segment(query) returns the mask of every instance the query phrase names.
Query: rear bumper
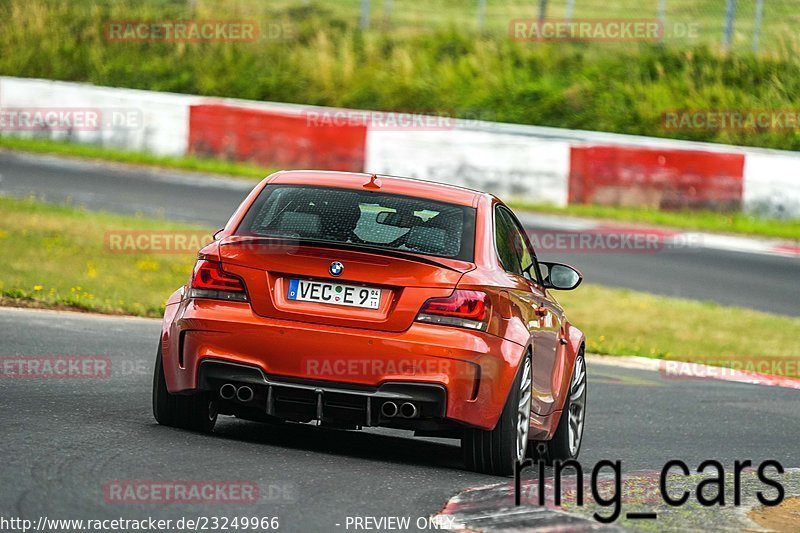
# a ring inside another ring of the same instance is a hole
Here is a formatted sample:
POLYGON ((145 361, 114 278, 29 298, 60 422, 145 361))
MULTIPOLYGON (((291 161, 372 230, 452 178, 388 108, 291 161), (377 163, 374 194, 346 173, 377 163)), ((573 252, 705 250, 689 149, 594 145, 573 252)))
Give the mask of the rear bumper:
MULTIPOLYGON (((212 377, 206 369, 215 367, 210 363, 232 363, 248 370, 240 376, 258 386, 256 403, 267 412, 269 389, 273 390, 273 403, 280 394, 284 399, 294 396, 303 405, 313 402, 314 415, 321 395, 323 420, 326 405, 350 407, 364 426, 380 422, 377 411, 386 397, 405 394, 425 404, 424 417, 486 429, 493 428, 503 407, 525 347, 489 334, 463 329, 416 323, 404 332, 395 333, 265 318, 255 314, 248 304, 196 299, 168 305, 162 339, 163 358, 167 388, 173 393, 212 389, 223 376, 212 377), (410 391, 423 391, 422 398, 415 397, 410 391)), ((330 407, 327 414, 332 416, 338 412, 330 407)))
POLYGON ((229 362, 206 359, 200 363, 198 389, 219 395, 222 387, 227 383, 237 388, 247 385, 254 393, 245 403, 233 397, 229 400, 234 407, 255 409, 271 417, 305 422, 316 420, 325 423, 365 426, 385 425, 419 427, 419 423, 433 422, 445 418, 446 403, 446 391, 442 385, 415 383, 385 383, 378 387, 358 387, 326 382, 316 382, 309 380, 284 380, 268 377, 259 368, 229 362), (405 416, 399 411, 387 417, 383 408, 387 402, 396 407, 407 404, 414 405, 413 416, 405 416))

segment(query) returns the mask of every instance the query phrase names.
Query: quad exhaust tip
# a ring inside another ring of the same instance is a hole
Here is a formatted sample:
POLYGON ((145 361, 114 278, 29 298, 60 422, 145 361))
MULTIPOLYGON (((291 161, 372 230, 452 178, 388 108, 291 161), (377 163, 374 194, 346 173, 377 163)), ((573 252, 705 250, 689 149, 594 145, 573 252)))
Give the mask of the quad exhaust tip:
POLYGON ((225 400, 230 400, 236 396, 237 390, 233 384, 227 383, 220 388, 219 393, 221 398, 225 400))
POLYGON ((417 417, 419 413, 417 406, 413 403, 409 402, 405 402, 399 405, 392 401, 382 403, 381 410, 382 415, 387 418, 393 418, 397 416, 408 419, 417 417))
POLYGON ((245 403, 250 402, 254 396, 254 392, 252 388, 248 386, 242 386, 237 389, 236 396, 239 401, 245 403))
POLYGON ((395 417, 398 413, 398 407, 396 403, 391 401, 388 401, 383 403, 381 407, 381 414, 387 418, 391 418, 395 417))
POLYGON ((241 402, 246 403, 250 402, 254 397, 254 392, 252 388, 248 386, 243 386, 237 387, 231 383, 227 383, 222 385, 219 391, 220 397, 225 400, 232 400, 235 398, 241 402))
POLYGON ((418 410, 416 405, 410 402, 406 402, 401 405, 400 410, 400 415, 404 418, 416 418, 418 414, 418 410))

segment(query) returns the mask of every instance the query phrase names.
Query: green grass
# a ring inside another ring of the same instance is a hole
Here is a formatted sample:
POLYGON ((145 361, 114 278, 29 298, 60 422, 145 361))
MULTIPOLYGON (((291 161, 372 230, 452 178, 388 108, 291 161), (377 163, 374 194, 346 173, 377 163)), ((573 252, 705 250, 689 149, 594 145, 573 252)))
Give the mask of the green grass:
POLYGON ((653 358, 704 363, 715 365, 738 365, 742 368, 758 369, 761 364, 774 365, 775 373, 797 376, 800 356, 800 318, 782 316, 735 307, 723 306, 713 303, 658 296, 628 290, 586 285, 572 291, 558 293, 559 302, 563 305, 571 322, 583 330, 587 339, 587 350, 593 353, 613 355, 634 355, 653 358))
MULTIPOLYGON (((452 0, 436 0, 427 4, 398 2, 394 10, 396 22, 380 23, 380 2, 372 1, 375 24, 367 31, 358 30, 357 0, 321 3, 200 0, 196 2, 101 0, 62 2, 55 0, 8 0, 0 4, 0 49, 14 52, 0 54, 0 74, 88 82, 104 85, 163 91, 365 109, 451 113, 458 116, 507 122, 677 138, 795 150, 800 149, 800 130, 672 131, 662 128, 662 113, 668 110, 793 110, 800 106, 799 48, 796 37, 797 16, 793 7, 768 1, 763 41, 772 43, 769 53, 757 57, 747 51, 752 0, 740 0, 735 50, 727 55, 719 50, 720 31, 711 23, 721 18, 720 2, 668 2, 668 20, 694 21, 709 28, 697 38, 666 43, 521 43, 510 40, 504 28, 510 18, 535 16, 535 2, 488 2, 487 26, 479 32, 473 22, 474 10, 452 0), (167 20, 171 19, 241 19, 258 21, 266 33, 271 23, 291 27, 282 39, 264 39, 257 42, 108 42, 104 35, 104 26, 110 20, 167 20)), ((633 12, 620 0, 576 2, 576 16, 629 17, 633 12)), ((551 2, 553 17, 563 12, 563 2, 551 2)), ((657 3, 640 7, 652 16, 657 3)))
MULTIPOLYGON (((386 31, 428 31, 451 25, 467 29, 476 29, 478 24, 477 1, 451 0, 428 0, 424 4, 416 0, 393 0, 391 12, 387 12, 385 2, 372 1, 371 24, 386 31)), ((666 0, 665 44, 675 46, 702 43, 716 46, 720 45, 724 29, 726 2, 722 0, 666 0), (691 34, 681 35, 682 27, 693 30, 691 34)), ((796 27, 792 24, 798 20, 796 6, 792 0, 770 0, 763 13, 760 43, 762 49, 770 52, 797 41, 796 27)), ((576 0, 574 4, 573 19, 599 18, 604 19, 653 18, 657 16, 659 0, 576 0)), ((510 19, 538 17, 539 2, 528 0, 488 0, 483 23, 484 32, 506 36, 510 19)), ((752 46, 755 6, 756 0, 737 0, 733 42, 735 48, 748 49, 752 46)), ((361 0, 339 0, 328 4, 338 17, 345 20, 359 20, 361 0)), ((547 17, 561 20, 566 17, 568 0, 548 0, 547 17)), ((295 5, 298 2, 273 0, 272 7, 295 5)), ((250 6, 259 0, 251 0, 246 5, 250 6)))
MULTIPOLYGON (((104 236, 110 231, 199 229, 194 227, 158 220, 91 212, 70 206, 51 206, 31 200, 19 200, 0 197, 0 244, 4 252, 0 258, 0 304, 46 307, 63 307, 107 313, 120 313, 151 317, 161 316, 166 298, 188 280, 195 257, 195 251, 178 254, 131 254, 109 253, 104 236)), ((616 355, 634 355, 679 360, 704 361, 715 363, 759 361, 795 362, 792 368, 796 374, 800 319, 699 302, 654 296, 632 291, 611 289, 588 285, 559 295, 572 322, 586 332, 589 352, 616 355)))
POLYGON ((128 151, 93 145, 56 141, 48 139, 24 138, 10 137, 0 137, 0 148, 37 153, 42 153, 81 158, 173 169, 202 172, 255 179, 262 179, 275 170, 244 163, 239 163, 216 159, 204 159, 191 156, 177 157, 157 156, 141 152, 128 151))
POLYGON ((198 250, 179 254, 141 254, 111 253, 106 246, 106 232, 138 230, 181 230, 204 229, 183 224, 103 213, 91 213, 76 207, 47 205, 31 200, 18 200, 0 197, 0 245, 4 249, 0 261, 0 294, 7 302, 48 307, 65 307, 97 312, 155 317, 163 314, 163 306, 168 296, 188 279, 198 250))
POLYGON ((711 211, 684 210, 676 211, 662 211, 644 208, 589 205, 573 205, 565 207, 519 202, 509 202, 514 209, 554 214, 646 224, 690 230, 737 234, 795 240, 800 240, 800 219, 784 219, 762 218, 751 214, 736 212, 723 213, 711 211))

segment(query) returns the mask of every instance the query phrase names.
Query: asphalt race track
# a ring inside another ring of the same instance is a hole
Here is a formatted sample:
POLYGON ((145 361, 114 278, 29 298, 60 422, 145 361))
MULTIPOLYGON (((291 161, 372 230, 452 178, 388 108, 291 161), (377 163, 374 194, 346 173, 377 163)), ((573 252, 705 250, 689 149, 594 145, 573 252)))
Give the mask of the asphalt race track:
MULTIPOLYGON (((125 518, 278 517, 281 531, 345 531, 348 517, 404 516, 424 519, 439 512, 449 499, 466 488, 508 481, 464 471, 456 441, 412 438, 410 433, 383 429, 353 432, 319 428, 311 424, 264 425, 226 417, 221 419, 213 436, 206 436, 158 426, 152 418, 150 400, 153 363, 160 321, 35 310, 0 309, 0 361, 36 356, 89 356, 109 358, 111 373, 91 379, 10 379, 0 372, 0 419, 3 465, 0 471, 0 517, 79 519, 125 518), (243 482, 258 486, 258 499, 250 503, 189 504, 120 503, 108 497, 109 484, 145 482, 149 480, 243 482)), ((676 457, 694 468, 706 459, 717 459, 730 470, 735 459, 778 460, 787 468, 796 467, 800 424, 796 390, 705 380, 669 379, 654 371, 619 368, 589 361, 589 409, 581 461, 587 471, 600 460, 621 460, 624 472, 661 469, 665 462, 676 457)), ((224 223, 255 182, 0 151, 0 194, 24 197, 32 194, 51 203, 71 202, 91 209, 159 217, 217 227, 224 223)), ((590 282, 750 307, 785 314, 800 315, 800 259, 696 248, 648 253, 567 253, 552 257, 581 267, 590 282)))
MULTIPOLYGON (((92 209, 133 214, 138 213, 218 227, 224 224, 255 182, 211 177, 194 174, 154 170, 104 163, 92 163, 40 155, 26 155, 0 150, 0 194, 27 196, 31 194, 50 202, 71 202, 92 209)), ((782 314, 800 316, 800 258, 761 255, 696 247, 665 249, 655 253, 561 253, 542 257, 569 262, 584 272, 588 282, 673 296, 713 301, 726 305, 735 305, 782 314)), ((537 231, 547 227, 530 225, 527 229, 537 231)))
MULTIPOLYGON (((159 321, 34 310, 0 309, 1 356, 80 355, 109 357, 112 369, 107 377, 91 379, 0 379, 0 419, 3 465, 0 471, 0 515, 28 518, 173 518, 205 516, 279 516, 282 531, 343 531, 347 516, 397 516, 424 517, 438 512, 447 500, 463 488, 494 483, 499 479, 463 471, 454 441, 415 438, 399 431, 379 430, 348 432, 295 424, 269 426, 228 418, 221 419, 213 436, 205 436, 158 426, 151 416, 150 397, 153 359, 159 332, 159 321), (260 488, 258 502, 245 505, 160 505, 107 503, 104 491, 106 484, 126 480, 227 480, 256 482, 260 488)), ((713 381, 664 379, 658 372, 619 368, 589 363, 589 410, 581 461, 587 469, 600 459, 623 460, 623 470, 660 469, 668 459, 681 458, 693 468, 706 459, 718 459, 729 469, 735 459, 776 459, 787 467, 796 466, 800 424, 796 390, 713 381)))

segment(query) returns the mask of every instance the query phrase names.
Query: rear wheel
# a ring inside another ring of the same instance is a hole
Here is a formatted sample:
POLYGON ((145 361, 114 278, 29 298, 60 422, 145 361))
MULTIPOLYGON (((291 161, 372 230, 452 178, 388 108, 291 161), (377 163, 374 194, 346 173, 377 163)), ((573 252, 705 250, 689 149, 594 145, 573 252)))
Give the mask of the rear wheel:
POLYGON ((569 459, 577 459, 581 447, 584 427, 587 393, 587 377, 585 360, 582 348, 576 359, 568 393, 555 434, 550 441, 530 443, 529 457, 536 459, 544 460, 549 463, 557 460, 562 462, 569 459))
POLYGON ((496 426, 493 430, 467 429, 462 438, 462 449, 466 467, 477 472, 495 475, 509 475, 513 473, 515 462, 524 459, 526 452, 530 422, 532 383, 532 371, 531 356, 529 352, 523 360, 511 391, 496 426))
POLYGON ((210 394, 201 392, 190 395, 175 395, 168 392, 165 379, 163 366, 161 342, 160 341, 156 359, 153 383, 153 413, 157 422, 162 425, 202 432, 212 432, 217 419, 217 406, 210 394))

